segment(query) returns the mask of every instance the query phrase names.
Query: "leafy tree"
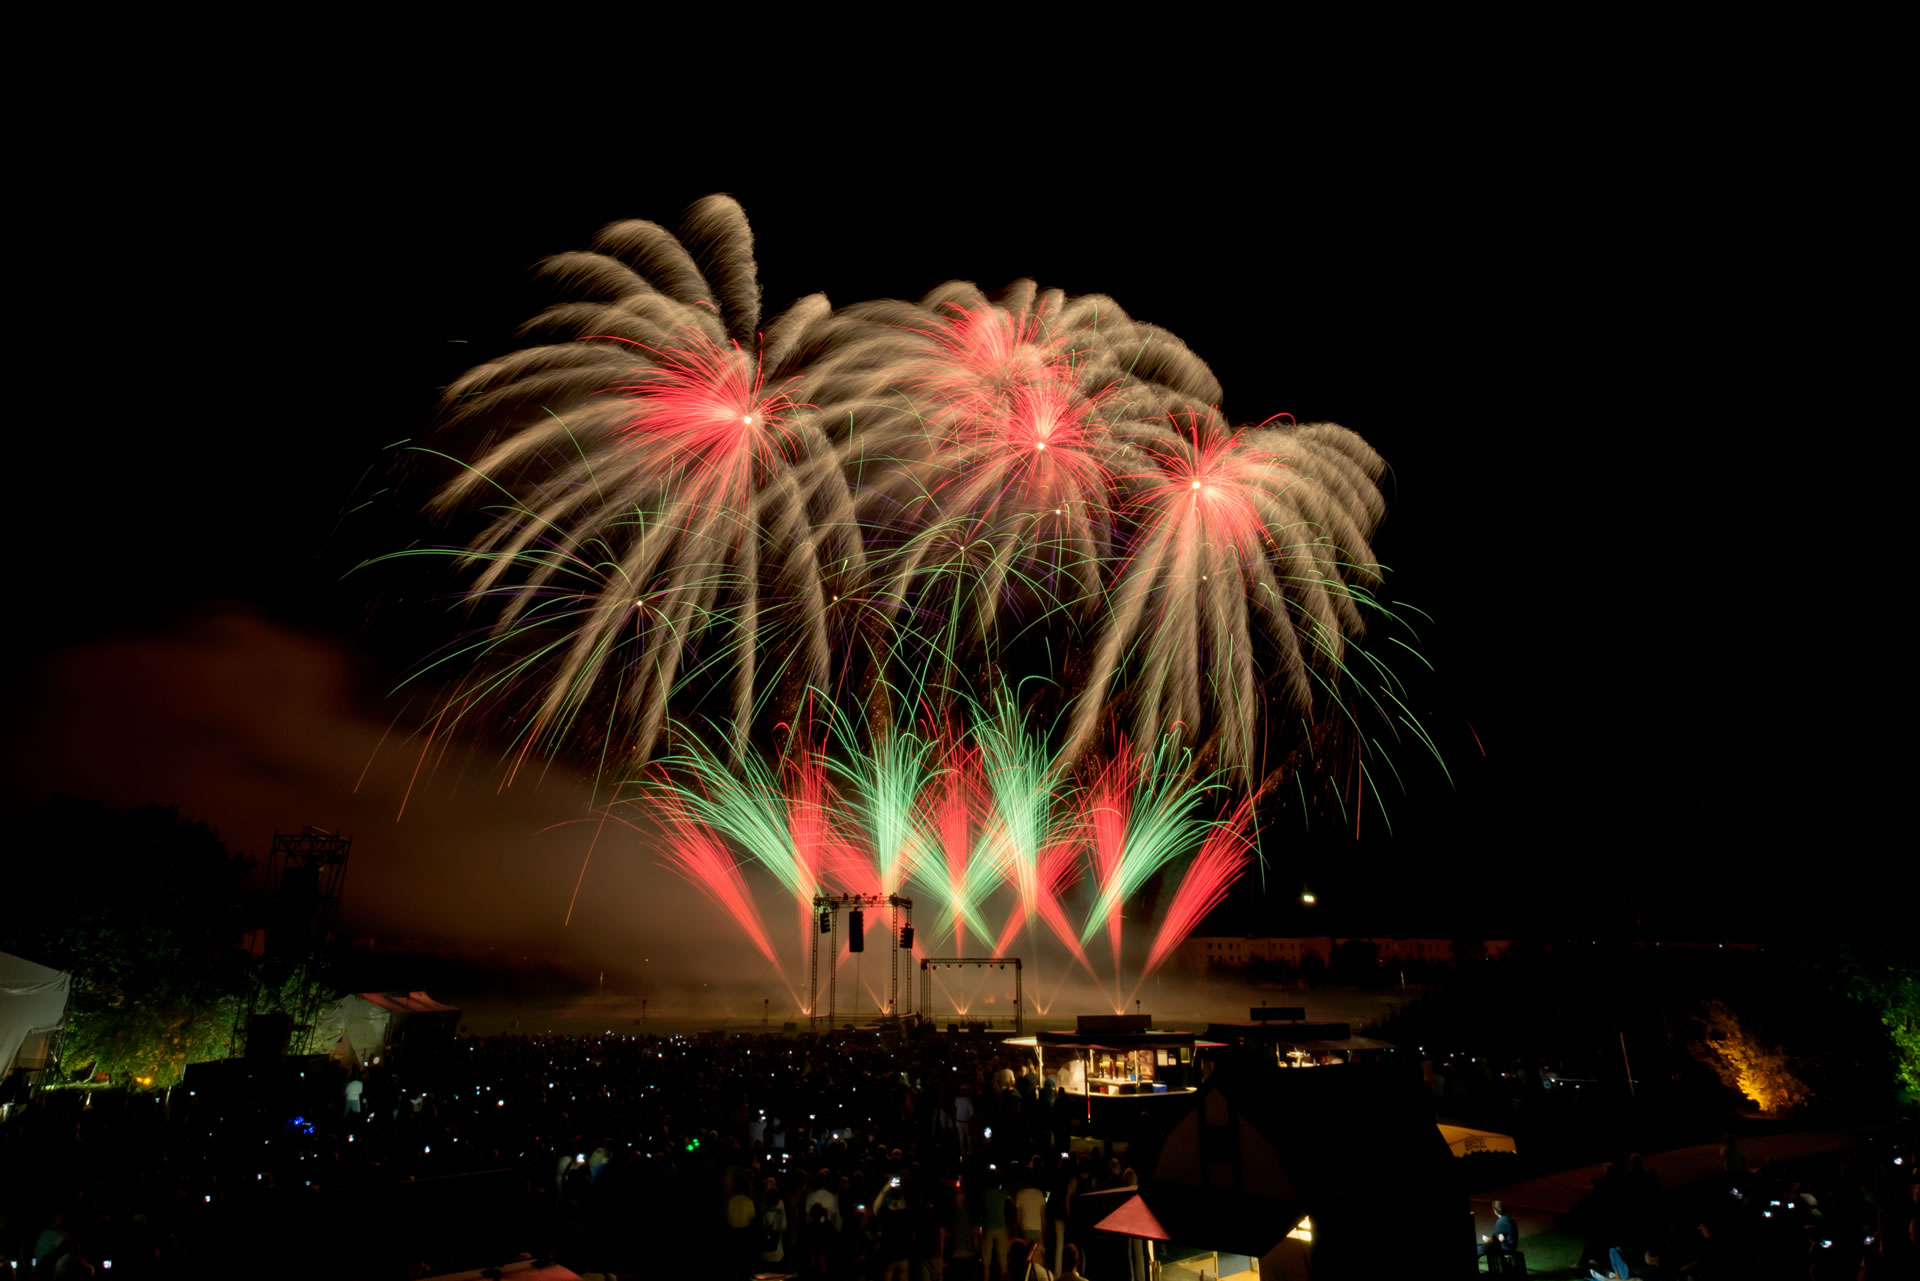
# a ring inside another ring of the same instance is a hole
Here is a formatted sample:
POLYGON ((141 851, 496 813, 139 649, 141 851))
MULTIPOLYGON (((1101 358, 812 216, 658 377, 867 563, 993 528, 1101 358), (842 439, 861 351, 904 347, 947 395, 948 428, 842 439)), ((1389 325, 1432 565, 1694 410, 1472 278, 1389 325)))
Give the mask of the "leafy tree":
POLYGON ((237 947, 246 918, 245 878, 252 864, 227 849, 212 829, 159 805, 121 812, 92 801, 61 799, 30 820, 24 855, 9 861, 10 890, 24 910, 10 911, 0 926, 0 949, 70 972, 74 979, 61 1061, 71 1071, 91 1066, 93 1077, 155 1088, 177 1082, 187 1062, 225 1056, 245 985, 247 958, 237 947))
POLYGON ((1874 1010, 1891 1043, 1895 1074, 1903 1090, 1920 1093, 1920 969, 1887 960, 1848 954, 1840 960, 1848 997, 1874 1010))
POLYGON ((1787 1056, 1777 1048, 1767 1046, 1743 1026, 1734 1011, 1721 1001, 1707 1001, 1705 1014, 1700 1018, 1704 1038, 1689 1047, 1694 1056, 1712 1068, 1724 1083, 1768 1112, 1783 1112, 1806 1102, 1811 1092, 1793 1070, 1787 1056))

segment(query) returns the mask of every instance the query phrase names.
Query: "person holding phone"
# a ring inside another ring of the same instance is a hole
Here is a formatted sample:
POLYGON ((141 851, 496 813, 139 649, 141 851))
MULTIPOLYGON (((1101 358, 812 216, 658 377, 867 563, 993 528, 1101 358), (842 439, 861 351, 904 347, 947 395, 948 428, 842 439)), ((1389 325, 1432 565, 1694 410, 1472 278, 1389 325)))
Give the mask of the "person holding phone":
POLYGON ((895 1174, 890 1180, 887 1188, 875 1208, 879 1233, 879 1256, 882 1266, 881 1281, 910 1281, 910 1261, 913 1242, 913 1220, 907 1197, 901 1189, 901 1177, 895 1174))

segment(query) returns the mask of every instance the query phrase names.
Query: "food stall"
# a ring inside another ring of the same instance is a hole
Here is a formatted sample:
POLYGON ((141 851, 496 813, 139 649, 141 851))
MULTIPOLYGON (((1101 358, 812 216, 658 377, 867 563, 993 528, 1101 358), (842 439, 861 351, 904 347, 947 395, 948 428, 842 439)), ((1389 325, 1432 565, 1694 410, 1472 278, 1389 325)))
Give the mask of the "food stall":
POLYGON ((1192 1094, 1211 1071, 1211 1052, 1221 1046, 1192 1032, 1152 1029, 1149 1016, 1079 1016, 1075 1032, 1043 1032, 1006 1041, 1007 1046, 1032 1048, 1042 1076, 1054 1076, 1061 1093, 1093 1097, 1192 1094))

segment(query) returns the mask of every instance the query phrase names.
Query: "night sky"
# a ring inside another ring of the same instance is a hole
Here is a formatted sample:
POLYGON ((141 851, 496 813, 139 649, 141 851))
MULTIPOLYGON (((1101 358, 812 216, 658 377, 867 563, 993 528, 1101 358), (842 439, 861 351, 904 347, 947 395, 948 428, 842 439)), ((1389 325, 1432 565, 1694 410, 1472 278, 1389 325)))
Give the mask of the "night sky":
POLYGON ((360 559, 429 533, 387 494, 389 442, 429 435, 436 390, 469 365, 512 348, 511 328, 537 308, 528 268, 620 217, 674 224, 689 201, 714 190, 734 194, 753 222, 767 314, 816 289, 839 303, 918 295, 949 278, 1102 292, 1185 340, 1219 376, 1233 421, 1333 419, 1361 433, 1387 458, 1388 517, 1375 542, 1393 595, 1434 616, 1419 634, 1434 674, 1401 664, 1455 779, 1401 755, 1410 795, 1392 799, 1393 828, 1278 825, 1268 834, 1269 896, 1248 884, 1220 921, 1293 932, 1766 938, 1889 926, 1912 875, 1871 819, 1869 748, 1799 675, 1783 643, 1745 505, 1757 466, 1729 453, 1743 429, 1713 386, 1734 342, 1709 322, 1755 290, 1718 237, 1715 174, 1671 154, 1636 161, 1587 134, 1548 154, 1523 135, 1417 127, 1368 147, 1314 147, 1276 136, 1232 162, 1144 138, 1108 159, 1075 151, 973 162, 894 149, 878 160, 824 142, 697 165, 611 148, 579 160, 457 130, 389 133, 344 121, 311 123, 271 158, 239 135, 137 140, 111 175, 46 156, 68 182, 23 249, 74 262, 40 286, 85 338, 60 407, 33 422, 14 488, 29 516, 17 539, 9 800, 24 809, 54 790, 178 805, 257 857, 274 827, 342 826, 357 836, 347 918, 382 936, 507 938, 589 961, 652 937, 619 924, 634 898, 694 901, 638 853, 596 854, 591 917, 559 930, 589 832, 540 830, 586 813, 573 777, 497 794, 491 745, 458 743, 392 821, 418 751, 372 750, 406 702, 387 693, 427 638, 393 580, 343 576, 360 559), (1315 918, 1291 905, 1304 882, 1322 898, 1315 918), (1622 199, 1627 174, 1663 200, 1622 199))

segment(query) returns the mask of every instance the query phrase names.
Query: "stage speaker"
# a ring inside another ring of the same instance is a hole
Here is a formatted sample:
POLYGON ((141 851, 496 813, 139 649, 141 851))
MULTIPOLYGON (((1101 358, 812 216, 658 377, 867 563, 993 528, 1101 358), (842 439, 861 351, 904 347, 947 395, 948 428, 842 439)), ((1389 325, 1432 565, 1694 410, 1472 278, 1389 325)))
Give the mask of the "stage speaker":
POLYGON ((914 928, 910 925, 901 926, 899 938, 899 948, 910 950, 913 945, 915 935, 914 928))
POLYGON ((249 1017, 244 1028, 244 1054, 247 1059, 275 1059, 286 1055, 293 1028, 291 1016, 275 1012, 256 1012, 249 1017))
POLYGON ((864 922, 862 909, 855 908, 850 911, 848 930, 849 950, 856 953, 864 951, 864 922))

